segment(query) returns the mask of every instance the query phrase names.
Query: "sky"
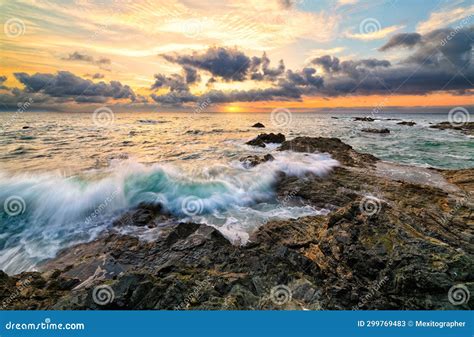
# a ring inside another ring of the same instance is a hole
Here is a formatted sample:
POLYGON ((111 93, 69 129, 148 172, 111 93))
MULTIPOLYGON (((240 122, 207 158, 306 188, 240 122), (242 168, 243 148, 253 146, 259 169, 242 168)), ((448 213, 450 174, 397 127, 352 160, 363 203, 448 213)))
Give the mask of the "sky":
POLYGON ((205 109, 230 112, 247 111, 265 111, 280 107, 306 111, 316 108, 458 106, 472 105, 474 74, 473 46, 474 36, 474 2, 465 0, 230 0, 210 1, 172 0, 160 1, 137 0, 16 1, 0 0, 0 18, 3 28, 0 32, 0 110, 16 109, 25 102, 30 102, 35 110, 86 111, 102 106, 123 110, 163 111, 170 110, 201 111, 205 109))

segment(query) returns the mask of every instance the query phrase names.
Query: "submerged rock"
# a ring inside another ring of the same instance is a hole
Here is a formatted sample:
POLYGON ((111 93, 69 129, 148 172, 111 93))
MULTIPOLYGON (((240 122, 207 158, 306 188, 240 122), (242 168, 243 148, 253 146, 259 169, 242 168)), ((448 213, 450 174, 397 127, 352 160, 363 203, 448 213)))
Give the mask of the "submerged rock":
POLYGON ((265 128, 265 127, 262 123, 258 122, 259 123, 254 123, 256 124, 252 125, 252 127, 257 128, 265 128))
POLYGON ((358 121, 373 122, 375 121, 375 119, 370 117, 356 117, 355 116, 354 121, 358 121))
POLYGON ((396 123, 399 125, 413 126, 416 125, 416 122, 410 121, 403 121, 401 122, 396 123))
POLYGON ((451 129, 460 131, 468 135, 474 135, 474 122, 456 123, 446 122, 442 122, 434 125, 431 125, 430 128, 434 128, 442 130, 451 129))
POLYGON ((372 133, 386 134, 390 133, 390 130, 386 128, 381 129, 369 128, 366 128, 362 129, 363 132, 372 133))
POLYGON ((274 160, 275 159, 271 154, 267 154, 262 157, 255 155, 251 155, 241 158, 240 161, 243 162, 246 167, 254 167, 260 164, 265 162, 274 160))
POLYGON ((254 146, 265 147, 266 147, 265 143, 280 143, 284 142, 286 138, 283 134, 279 133, 277 134, 272 133, 268 134, 261 134, 259 135, 255 138, 247 142, 246 144, 254 146))

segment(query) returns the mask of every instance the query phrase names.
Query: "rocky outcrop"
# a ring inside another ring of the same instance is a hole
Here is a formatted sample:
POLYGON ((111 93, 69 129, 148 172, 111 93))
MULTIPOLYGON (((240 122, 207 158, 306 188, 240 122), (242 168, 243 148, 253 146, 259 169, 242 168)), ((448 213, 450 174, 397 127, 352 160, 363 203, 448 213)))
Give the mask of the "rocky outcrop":
POLYGON ((361 130, 364 132, 370 133, 385 134, 391 133, 390 132, 390 130, 386 128, 381 129, 369 128, 365 128, 361 130))
POLYGON ((252 125, 252 127, 257 128, 265 128, 265 127, 262 123, 258 122, 259 123, 254 123, 256 124, 252 125))
POLYGON ((355 121, 373 122, 375 121, 375 119, 370 117, 355 117, 354 120, 355 121))
POLYGON ((272 133, 268 134, 261 134, 259 135, 255 138, 247 142, 246 144, 254 146, 262 147, 266 147, 267 142, 268 143, 280 143, 284 142, 286 138, 283 134, 279 133, 277 134, 272 133))
POLYGON ((443 130, 449 129, 456 130, 463 132, 465 134, 470 135, 474 135, 474 122, 456 123, 446 122, 442 122, 435 125, 430 126, 430 128, 434 128, 438 129, 443 130))
POLYGON ((360 153, 356 151, 349 145, 344 143, 339 138, 311 137, 298 137, 291 140, 283 142, 279 149, 280 151, 287 150, 298 152, 305 152, 314 153, 312 152, 329 153, 335 159, 347 166, 359 166, 364 167, 375 163, 379 159, 369 154, 360 153))
POLYGON ((275 159, 271 154, 267 154, 261 157, 256 155, 251 155, 241 158, 240 160, 244 165, 246 168, 254 167, 262 163, 269 161, 273 161, 275 159))
MULTIPOLYGON (((282 176, 276 191, 282 203, 296 198, 312 206, 332 210, 326 215, 279 221, 270 221, 252 234, 246 246, 233 245, 216 229, 205 225, 190 223, 161 224, 159 238, 151 242, 141 241, 134 237, 110 233, 93 242, 72 247, 39 268, 44 272, 28 273, 12 276, 0 273, 0 301, 8 309, 168 309, 172 310, 271 309, 403 309, 474 309, 473 295, 469 301, 451 297, 453 287, 474 294, 474 221, 472 202, 474 169, 452 171, 432 170, 434 174, 441 175, 454 185, 451 190, 428 184, 423 185, 379 174, 376 157, 357 152, 336 138, 299 137, 281 144, 281 150, 328 152, 343 164, 325 179, 314 176, 302 178, 282 176), (106 291, 104 296, 98 298, 98 292, 106 291)), ((147 213, 132 219, 155 222, 158 214, 152 220, 147 213)), ((142 205, 144 209, 153 214, 161 212, 156 206, 142 205)))
POLYGON ((412 126, 416 125, 416 122, 410 121, 404 121, 396 123, 399 125, 412 126))

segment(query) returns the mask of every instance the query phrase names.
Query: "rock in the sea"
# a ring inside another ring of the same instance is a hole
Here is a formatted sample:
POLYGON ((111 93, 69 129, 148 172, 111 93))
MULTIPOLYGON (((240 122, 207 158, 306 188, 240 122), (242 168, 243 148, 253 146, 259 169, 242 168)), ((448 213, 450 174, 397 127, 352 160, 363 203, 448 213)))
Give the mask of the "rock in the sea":
POLYGON ((329 153, 332 157, 340 162, 344 165, 351 166, 360 166, 364 167, 374 163, 379 159, 369 154, 360 153, 356 151, 349 145, 336 138, 314 137, 298 137, 282 143, 278 150, 289 150, 297 152, 306 152, 311 153, 316 152, 325 153, 329 153))
POLYGON ((449 129, 457 130, 462 132, 468 135, 474 135, 474 122, 457 123, 443 122, 442 122, 435 125, 430 126, 430 128, 434 128, 442 130, 449 129))
POLYGON ((355 116, 354 121, 360 121, 371 122, 375 121, 375 119, 370 117, 356 117, 355 116))
POLYGON ((284 135, 280 133, 276 134, 272 133, 266 134, 265 133, 259 135, 255 138, 247 142, 246 144, 254 146, 265 147, 266 145, 264 144, 269 143, 280 143, 284 142, 286 138, 285 137, 284 135))
POLYGON ((162 205, 159 203, 141 203, 134 209, 126 212, 113 222, 113 226, 146 226, 150 228, 157 226, 153 220, 159 215, 163 215, 164 211, 162 205))
POLYGON ((271 154, 267 154, 262 157, 255 155, 251 155, 244 157, 239 160, 243 163, 244 163, 244 166, 249 167, 247 168, 253 167, 265 162, 274 160, 275 159, 271 154))
POLYGON ((390 133, 390 130, 386 128, 381 129, 369 128, 365 128, 361 130, 364 132, 371 133, 386 134, 390 133))
POLYGON ((258 122, 259 123, 254 123, 256 124, 252 125, 252 127, 257 128, 265 128, 265 127, 262 123, 258 122))
POLYGON ((403 121, 401 122, 396 123, 399 125, 413 126, 416 125, 416 122, 410 121, 403 121))

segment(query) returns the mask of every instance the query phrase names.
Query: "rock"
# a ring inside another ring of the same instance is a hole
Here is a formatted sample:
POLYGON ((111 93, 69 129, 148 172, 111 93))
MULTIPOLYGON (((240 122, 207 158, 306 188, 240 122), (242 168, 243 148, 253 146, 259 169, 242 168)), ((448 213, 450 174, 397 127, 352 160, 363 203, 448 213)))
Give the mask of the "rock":
POLYGON ((373 122, 375 121, 375 119, 370 117, 356 117, 355 116, 354 121, 358 121, 373 122))
POLYGON ((256 124, 252 125, 252 127, 257 128, 265 128, 265 127, 262 123, 258 122, 259 123, 254 123, 256 124))
POLYGON ((328 153, 335 159, 345 165, 352 166, 366 166, 374 163, 379 159, 369 154, 357 153, 350 145, 343 143, 340 139, 336 138, 312 137, 298 137, 292 140, 283 142, 277 150, 289 150, 297 152, 307 152, 311 153, 315 152, 328 153))
POLYGON ((136 209, 129 211, 125 213, 113 222, 113 226, 128 226, 132 225, 135 226, 139 226, 156 227, 156 225, 153 221, 157 215, 163 213, 162 205, 159 203, 152 204, 150 203, 140 203, 136 209))
POLYGON ((430 128, 434 128, 442 130, 451 129, 460 131, 468 135, 474 135, 474 122, 466 122, 457 124, 457 123, 446 122, 442 122, 434 125, 431 125, 430 128))
POLYGON ((386 128, 381 129, 369 128, 365 128, 361 130, 364 132, 371 133, 386 134, 390 133, 390 130, 386 128))
POLYGON ((401 122, 396 123, 399 125, 413 126, 416 125, 416 122, 410 121, 403 121, 401 122))
POLYGON ((31 127, 29 126, 23 126, 22 129, 28 129, 31 127))
POLYGON ((251 155, 241 158, 240 161, 244 163, 244 166, 248 168, 257 166, 258 165, 265 162, 269 161, 273 161, 275 159, 271 154, 267 154, 262 157, 255 155, 251 155))
POLYGON ((266 145, 264 144, 269 143, 281 143, 285 141, 285 137, 283 134, 279 133, 277 134, 271 133, 269 134, 261 134, 259 135, 255 138, 247 142, 246 144, 254 146, 265 147, 266 145))

